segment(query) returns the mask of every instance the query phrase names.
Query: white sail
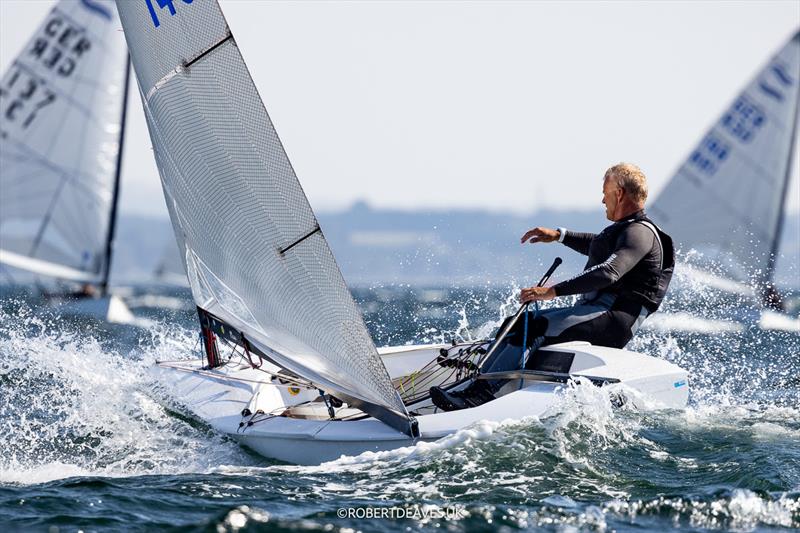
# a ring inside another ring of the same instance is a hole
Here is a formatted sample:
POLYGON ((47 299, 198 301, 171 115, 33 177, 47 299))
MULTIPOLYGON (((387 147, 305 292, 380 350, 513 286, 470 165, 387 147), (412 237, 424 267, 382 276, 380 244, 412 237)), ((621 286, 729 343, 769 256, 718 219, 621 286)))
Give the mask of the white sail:
POLYGON ((138 82, 170 216, 184 257, 195 304, 243 332, 249 341, 267 353, 274 362, 400 429, 407 430, 411 421, 383 365, 260 98, 216 0, 145 0, 117 3, 138 82))
POLYGON ((128 63, 126 44, 121 34, 115 4, 109 0, 60 0, 4 75, 0 84, 0 261, 43 275, 79 281, 106 283, 116 188, 121 128, 128 63))
POLYGON ((795 149, 798 108, 800 68, 800 31, 766 64, 702 139, 652 205, 650 212, 653 218, 669 232, 685 253, 692 249, 709 254, 727 270, 726 274, 739 281, 763 285, 771 282, 791 168, 792 153, 795 149))

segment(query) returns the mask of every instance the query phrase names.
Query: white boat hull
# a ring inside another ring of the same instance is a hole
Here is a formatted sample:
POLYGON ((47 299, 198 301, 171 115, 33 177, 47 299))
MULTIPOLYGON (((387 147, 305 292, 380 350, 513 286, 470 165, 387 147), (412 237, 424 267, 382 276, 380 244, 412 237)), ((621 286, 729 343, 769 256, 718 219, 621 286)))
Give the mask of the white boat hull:
POLYGON ((768 309, 764 309, 761 313, 759 321, 759 328, 766 330, 774 330, 800 333, 800 316, 791 316, 787 314, 768 309))
POLYGON ((88 317, 113 323, 128 324, 135 321, 135 317, 121 298, 115 295, 100 297, 89 297, 77 299, 54 299, 53 302, 56 305, 59 312, 65 315, 84 317, 88 317))
MULTIPOLYGON (((559 383, 525 380, 521 389, 511 391, 486 404, 474 408, 451 412, 438 412, 416 416, 421 437, 414 439, 371 417, 354 420, 329 420, 322 410, 322 416, 307 418, 284 416, 267 417, 249 426, 242 410, 277 414, 285 408, 315 399, 318 395, 317 391, 303 390, 293 395, 288 387, 271 383, 267 374, 248 365, 228 364, 212 370, 203 370, 201 360, 158 363, 157 368, 161 378, 189 410, 219 431, 228 434, 244 445, 267 457, 297 464, 317 464, 341 457, 411 446, 420 441, 433 441, 483 420, 498 421, 543 415, 557 400, 556 390, 564 385, 559 383)), ((623 350, 593 346, 587 343, 564 343, 546 349, 575 354, 570 370, 571 374, 620 379, 627 400, 639 407, 684 408, 688 399, 688 377, 686 371, 667 361, 623 350)), ((391 377, 396 378, 407 374, 435 358, 442 345, 387 348, 379 350, 391 377)), ((510 388, 517 388, 520 380, 515 380, 510 388)))

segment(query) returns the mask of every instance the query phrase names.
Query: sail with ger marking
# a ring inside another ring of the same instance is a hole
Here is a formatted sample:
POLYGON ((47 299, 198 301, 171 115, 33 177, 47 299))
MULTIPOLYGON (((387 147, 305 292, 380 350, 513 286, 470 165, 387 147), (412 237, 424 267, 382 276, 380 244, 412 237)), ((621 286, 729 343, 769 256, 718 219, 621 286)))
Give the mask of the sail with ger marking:
POLYGON ((113 218, 118 186, 118 172, 128 67, 126 42, 121 34, 115 4, 109 0, 61 0, 54 7, 4 75, 0 84, 0 262, 41 275, 77 281, 107 283, 110 255, 110 242, 113 237, 113 218))
POLYGON ((792 155, 796 149, 800 72, 800 32, 798 32, 767 64, 736 98, 715 124, 705 135, 652 205, 650 213, 673 237, 683 251, 694 250, 711 253, 713 259, 725 263, 727 275, 740 282, 755 282, 763 287, 771 282, 780 234, 792 163, 792 155))
POLYGON ((216 0, 159 2, 144 0, 117 2, 139 87, 167 203, 196 304, 239 330, 277 364, 305 378, 398 429, 408 431, 410 421, 403 402, 395 390, 348 289, 246 67, 216 0))

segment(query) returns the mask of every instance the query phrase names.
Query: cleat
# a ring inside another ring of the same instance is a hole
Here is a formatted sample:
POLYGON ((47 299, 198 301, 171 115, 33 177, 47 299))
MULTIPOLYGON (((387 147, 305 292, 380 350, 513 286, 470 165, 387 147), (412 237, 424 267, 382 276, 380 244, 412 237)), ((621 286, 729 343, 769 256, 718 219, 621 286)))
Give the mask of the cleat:
POLYGON ((480 380, 475 380, 465 388, 461 390, 450 392, 445 390, 440 387, 432 387, 430 390, 431 399, 435 406, 444 411, 452 411, 475 407, 485 404, 495 399, 493 392, 490 386, 486 381, 480 380))

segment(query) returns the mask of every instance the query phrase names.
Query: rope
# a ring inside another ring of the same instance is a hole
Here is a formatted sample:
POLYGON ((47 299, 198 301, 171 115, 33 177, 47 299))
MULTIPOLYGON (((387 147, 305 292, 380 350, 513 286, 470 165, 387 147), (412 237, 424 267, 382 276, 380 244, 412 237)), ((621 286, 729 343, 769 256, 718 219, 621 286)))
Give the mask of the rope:
POLYGON ((478 367, 473 360, 487 351, 482 347, 491 341, 482 339, 466 346, 461 346, 455 354, 450 353, 456 346, 441 349, 439 355, 421 368, 405 376, 398 383, 396 380, 396 388, 401 392, 401 397, 407 405, 412 404, 428 397, 430 387, 454 383, 478 373, 478 367))
MULTIPOLYGON (((529 304, 526 304, 526 309, 524 313, 524 323, 523 338, 521 354, 520 359, 520 369, 524 368, 525 358, 525 352, 527 345, 528 319, 529 311, 528 312, 529 304)), ((520 378, 519 386, 518 390, 521 390, 523 385, 523 380, 524 379, 520 378)))
MULTIPOLYGON (((523 340, 520 361, 520 370, 524 369, 526 361, 526 353, 530 351, 527 345, 528 323, 528 318, 529 312, 526 308, 524 322, 523 340)), ((539 305, 538 301, 534 301, 534 314, 533 318, 534 320, 538 317, 539 311, 539 305)), ((519 389, 522 389, 524 379, 520 377, 519 389)), ((529 308, 529 303, 525 305, 529 308)))
POLYGON ((238 356, 241 362, 246 361, 252 369, 257 370, 266 374, 272 378, 276 378, 290 384, 287 386, 293 386, 306 389, 316 389, 311 382, 300 378, 296 378, 286 375, 280 374, 261 368, 264 360, 258 354, 254 354, 259 360, 258 366, 251 360, 251 353, 246 346, 237 344, 232 344, 225 339, 217 337, 224 344, 233 347, 227 361, 228 363, 232 360, 234 355, 238 356), (239 352, 238 348, 242 346, 243 352, 239 352))
POLYGON ((327 408, 330 419, 334 419, 335 417, 335 412, 333 407, 328 397, 322 389, 318 389, 321 397, 327 408))
POLYGON ((282 406, 266 413, 262 410, 258 410, 254 413, 251 413, 247 408, 242 411, 242 419, 240 422, 236 432, 238 433, 246 431, 246 429, 257 423, 263 422, 270 419, 275 418, 279 415, 278 411, 282 411, 286 408, 282 406))

